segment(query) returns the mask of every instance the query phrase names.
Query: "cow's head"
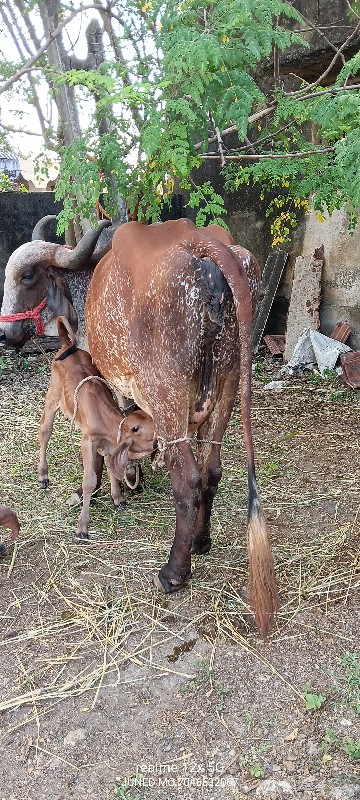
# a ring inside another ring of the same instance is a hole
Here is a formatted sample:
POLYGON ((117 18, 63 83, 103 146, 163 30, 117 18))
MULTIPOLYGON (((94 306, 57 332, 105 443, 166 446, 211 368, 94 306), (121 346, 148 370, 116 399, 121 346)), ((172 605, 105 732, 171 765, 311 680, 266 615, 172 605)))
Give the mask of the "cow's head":
MULTIPOLYGON (((45 325, 53 316, 63 316, 67 318, 72 328, 77 330, 77 316, 72 304, 65 273, 70 270, 80 270, 90 266, 94 267, 103 254, 99 253, 95 262, 92 258, 95 247, 102 230, 112 224, 106 220, 101 221, 96 229, 88 230, 73 251, 59 244, 43 241, 42 236, 44 222, 54 217, 46 217, 38 223, 33 232, 33 241, 17 248, 10 257, 5 270, 4 296, 0 315, 10 315, 17 314, 37 308, 45 297, 47 305, 41 313, 42 320, 45 325)), ((20 346, 35 333, 34 322, 31 318, 7 322, 0 322, 0 332, 9 344, 20 346)))
POLYGON ((153 419, 147 414, 141 410, 137 410, 130 414, 121 424, 119 445, 110 457, 109 466, 116 478, 121 481, 124 479, 127 467, 129 461, 137 460, 152 454, 157 447, 157 443, 154 439, 154 426, 153 419))

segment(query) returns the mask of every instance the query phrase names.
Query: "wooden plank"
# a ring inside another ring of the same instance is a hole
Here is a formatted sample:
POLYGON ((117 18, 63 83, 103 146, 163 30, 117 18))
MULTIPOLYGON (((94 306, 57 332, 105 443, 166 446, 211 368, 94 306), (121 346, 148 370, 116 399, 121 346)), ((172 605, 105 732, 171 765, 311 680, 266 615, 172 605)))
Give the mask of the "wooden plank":
POLYGON ((299 338, 307 329, 319 330, 320 324, 319 312, 321 296, 321 280, 324 261, 324 249, 322 247, 315 250, 314 255, 296 257, 290 303, 287 324, 284 358, 285 362, 289 361, 299 338))
POLYGON ((270 252, 266 261, 262 276, 259 299, 254 317, 253 326, 253 348, 254 350, 259 346, 278 286, 286 263, 288 258, 288 252, 281 250, 270 252))

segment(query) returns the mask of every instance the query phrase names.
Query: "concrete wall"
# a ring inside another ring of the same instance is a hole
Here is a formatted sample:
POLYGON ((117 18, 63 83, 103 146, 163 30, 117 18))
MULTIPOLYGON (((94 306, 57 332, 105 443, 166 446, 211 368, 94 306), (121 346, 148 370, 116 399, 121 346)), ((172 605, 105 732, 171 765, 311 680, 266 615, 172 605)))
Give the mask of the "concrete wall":
POLYGON ((360 243, 360 224, 357 225, 354 234, 350 235, 347 229, 347 221, 345 211, 335 211, 331 217, 327 217, 324 222, 319 222, 313 211, 307 221, 302 246, 304 255, 313 254, 315 248, 323 244, 325 260, 322 279, 322 300, 320 310, 321 331, 328 336, 337 322, 342 321, 352 326, 353 332, 347 343, 355 349, 360 348, 360 265, 359 261, 360 243))
MULTIPOLYGON (((323 223, 319 222, 314 212, 307 216, 300 215, 297 227, 292 236, 291 243, 283 246, 290 256, 264 333, 284 333, 286 328, 286 319, 291 292, 295 261, 298 255, 310 255, 323 244, 325 259, 322 284, 322 300, 320 310, 320 330, 328 336, 338 321, 346 322, 352 327, 353 333, 348 342, 354 348, 360 348, 360 265, 359 261, 360 243, 360 223, 352 236, 347 229, 346 213, 335 211, 331 218, 327 217, 323 223)), ((208 162, 193 176, 196 184, 210 179, 216 190, 224 199, 227 212, 225 219, 236 242, 249 249, 256 256, 262 272, 267 257, 272 248, 271 241, 270 220, 264 216, 267 203, 260 200, 260 189, 241 187, 234 195, 226 193, 222 176, 219 168, 214 166, 214 162, 208 162)), ((195 219, 196 213, 191 209, 185 207, 185 215, 195 219)))
MULTIPOLYGON (((290 297, 295 260, 298 255, 311 255, 319 245, 324 244, 325 262, 322 285, 322 299, 320 315, 322 333, 329 334, 338 320, 346 322, 353 328, 353 334, 348 343, 355 348, 360 348, 360 266, 358 256, 360 249, 360 224, 352 237, 348 232, 345 212, 336 212, 321 224, 312 212, 309 217, 301 217, 297 228, 293 235, 291 244, 285 248, 289 253, 289 261, 278 291, 266 328, 268 333, 281 333, 285 331, 287 311, 290 297)), ((211 179, 215 184, 218 192, 224 197, 227 214, 226 220, 235 241, 252 251, 263 269, 267 256, 271 250, 270 220, 265 217, 265 204, 260 198, 260 189, 243 187, 234 195, 226 193, 220 171, 208 162, 195 175, 196 183, 211 179)), ((10 255, 20 244, 30 241, 33 228, 42 215, 59 213, 62 204, 55 203, 53 193, 25 194, 6 192, 0 194, 0 299, 1 303, 5 266, 10 255)), ((175 216, 182 215, 194 218, 196 213, 178 203, 175 216)), ((55 225, 49 228, 49 239, 56 241, 55 225)), ((185 192, 184 203, 188 202, 185 192)))

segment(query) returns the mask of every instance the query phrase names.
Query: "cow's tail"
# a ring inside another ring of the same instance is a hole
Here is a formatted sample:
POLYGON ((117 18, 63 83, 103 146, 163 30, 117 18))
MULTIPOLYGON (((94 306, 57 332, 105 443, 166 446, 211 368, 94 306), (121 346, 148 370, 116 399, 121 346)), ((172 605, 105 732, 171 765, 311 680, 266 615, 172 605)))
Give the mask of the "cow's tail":
POLYGON ((250 413, 251 399, 252 343, 252 329, 241 320, 238 312, 239 329, 241 352, 240 377, 240 393, 242 421, 248 468, 248 518, 247 539, 250 575, 250 600, 258 627, 264 637, 268 634, 272 627, 278 606, 278 596, 275 578, 273 559, 270 546, 268 524, 262 506, 256 480, 250 413))
POLYGON ((235 302, 239 331, 241 360, 240 365, 240 394, 242 421, 248 468, 248 524, 247 535, 250 575, 250 601, 257 624, 264 638, 272 628, 278 606, 278 598, 273 561, 270 545, 268 524, 261 503, 256 480, 251 423, 252 336, 252 313, 249 286, 244 263, 224 245, 214 240, 205 239, 198 231, 193 237, 191 247, 199 258, 209 257, 219 266, 231 289, 235 302))

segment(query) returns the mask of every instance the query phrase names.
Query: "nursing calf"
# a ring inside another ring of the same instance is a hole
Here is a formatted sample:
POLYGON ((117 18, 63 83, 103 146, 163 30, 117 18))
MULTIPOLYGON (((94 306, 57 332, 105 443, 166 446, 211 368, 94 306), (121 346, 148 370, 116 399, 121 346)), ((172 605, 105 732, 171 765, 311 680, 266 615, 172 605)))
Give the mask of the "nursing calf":
POLYGON ((121 450, 121 478, 125 477, 129 461, 137 460, 153 452, 154 428, 152 419, 142 411, 135 411, 127 417, 120 411, 105 383, 100 380, 101 376, 94 366, 90 355, 85 351, 77 348, 74 334, 67 320, 61 316, 58 320, 58 331, 62 347, 52 361, 50 385, 46 395, 45 406, 40 425, 40 459, 38 467, 38 475, 39 485, 43 488, 48 487, 48 467, 46 455, 47 446, 52 433, 55 414, 59 408, 67 418, 74 419, 74 424, 82 432, 81 445, 83 464, 82 499, 82 509, 77 523, 76 540, 88 540, 89 507, 92 494, 100 487, 104 459, 107 467, 111 486, 111 495, 116 507, 124 501, 120 488, 118 479, 109 465, 109 458, 121 450))

